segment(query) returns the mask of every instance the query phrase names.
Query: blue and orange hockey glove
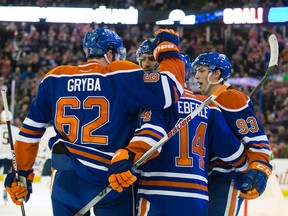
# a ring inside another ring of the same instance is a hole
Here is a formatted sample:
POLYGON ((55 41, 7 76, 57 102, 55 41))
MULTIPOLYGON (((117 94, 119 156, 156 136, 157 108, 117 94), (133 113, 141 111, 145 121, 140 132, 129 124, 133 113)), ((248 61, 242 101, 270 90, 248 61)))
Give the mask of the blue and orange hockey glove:
POLYGON ((113 189, 119 192, 122 192, 124 188, 128 187, 134 183, 137 179, 137 177, 136 177, 131 169, 133 162, 134 157, 134 153, 127 149, 120 149, 115 152, 115 153, 111 161, 111 164, 108 170, 108 180, 110 184, 113 189))
POLYGON ((244 176, 243 181, 243 183, 241 187, 241 191, 240 195, 245 199, 249 200, 254 199, 258 197, 265 191, 268 179, 272 172, 272 167, 269 163, 261 161, 253 161, 249 166, 248 170, 244 176))
POLYGON ((32 192, 32 184, 34 177, 34 175, 33 170, 27 171, 21 171, 23 170, 18 171, 19 177, 19 182, 16 181, 15 172, 14 170, 8 174, 5 179, 4 185, 12 200, 16 205, 22 205, 23 201, 27 202, 29 199, 32 192))
POLYGON ((159 62, 164 58, 167 57, 175 56, 181 59, 181 56, 178 54, 179 52, 178 46, 180 41, 179 34, 172 29, 160 29, 155 32, 155 38, 152 44, 153 50, 153 54, 156 61, 159 62))

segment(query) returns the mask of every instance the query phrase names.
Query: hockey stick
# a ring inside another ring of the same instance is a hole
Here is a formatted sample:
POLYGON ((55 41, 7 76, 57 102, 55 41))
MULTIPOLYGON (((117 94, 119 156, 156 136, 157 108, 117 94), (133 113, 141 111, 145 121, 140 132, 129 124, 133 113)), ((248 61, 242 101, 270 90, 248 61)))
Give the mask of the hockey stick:
MULTIPOLYGON (((230 86, 230 84, 226 82, 221 86, 211 95, 199 106, 192 112, 187 116, 180 122, 175 125, 173 129, 169 132, 159 141, 144 154, 132 165, 132 169, 136 169, 138 167, 163 145, 173 136, 185 126, 197 115, 208 105, 213 101, 223 92, 230 86)), ((107 186, 94 198, 85 206, 78 212, 74 215, 77 216, 81 216, 85 214, 88 211, 106 195, 112 190, 114 190, 109 186, 107 186)))
POLYGON ((263 77, 257 85, 252 91, 249 95, 250 99, 251 98, 257 93, 260 88, 261 87, 265 84, 269 77, 273 72, 273 71, 277 69, 279 52, 279 47, 277 39, 275 35, 273 33, 271 36, 270 34, 268 41, 269 39, 270 53, 270 58, 268 67, 263 77))
MULTIPOLYGON (((17 182, 20 183, 18 171, 16 160, 16 159, 13 142, 11 127, 11 123, 10 120, 8 104, 7 99, 6 89, 4 88, 1 89, 3 103, 4 107, 4 109, 6 117, 6 121, 8 132, 9 140, 12 156, 12 162, 13 168, 15 172, 15 177, 17 182)), ((24 203, 22 202, 21 208, 22 216, 23 216, 27 215, 25 214, 24 203)))

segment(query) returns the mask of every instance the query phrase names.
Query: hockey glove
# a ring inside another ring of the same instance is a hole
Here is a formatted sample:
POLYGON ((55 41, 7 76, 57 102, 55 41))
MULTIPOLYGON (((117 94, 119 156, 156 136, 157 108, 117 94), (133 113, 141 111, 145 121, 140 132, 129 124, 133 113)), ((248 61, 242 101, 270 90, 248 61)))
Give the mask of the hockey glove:
POLYGON ((251 200, 256 198, 260 196, 265 190, 267 183, 267 181, 272 172, 272 167, 269 163, 260 161, 255 161, 250 164, 247 172, 244 176, 243 181, 243 183, 241 187, 241 191, 240 195, 245 199, 251 200))
POLYGON ((19 182, 16 181, 15 172, 14 170, 8 174, 5 179, 4 185, 12 200, 16 205, 22 205, 23 199, 26 203, 28 201, 30 197, 30 193, 32 193, 32 184, 34 177, 34 175, 33 170, 27 171, 21 171, 23 170, 18 171, 19 177, 19 182))
POLYGON ((156 61, 159 62, 164 58, 166 57, 175 56, 180 58, 178 46, 180 41, 179 36, 179 34, 172 29, 159 29, 159 30, 155 32, 156 37, 152 44, 153 50, 153 54, 156 61))
POLYGON ((137 178, 133 173, 131 169, 133 161, 135 155, 130 150, 126 149, 120 149, 115 152, 115 153, 111 161, 111 164, 108 170, 108 180, 110 184, 113 189, 119 192, 123 192, 123 188, 128 187, 134 183, 137 179, 137 178))

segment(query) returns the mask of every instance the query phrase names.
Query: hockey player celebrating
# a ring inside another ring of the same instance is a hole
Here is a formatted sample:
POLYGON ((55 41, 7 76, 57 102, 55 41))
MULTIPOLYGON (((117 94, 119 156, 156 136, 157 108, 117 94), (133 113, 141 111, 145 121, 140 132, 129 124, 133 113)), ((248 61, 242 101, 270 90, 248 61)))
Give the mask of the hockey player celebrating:
MULTIPOLYGON (((249 162, 249 167, 247 172, 244 176, 237 173, 233 167, 228 164, 216 155, 210 153, 209 178, 209 215, 213 216, 234 215, 238 215, 243 199, 254 199, 261 195, 265 190, 268 178, 271 173, 271 166, 269 163, 270 157, 270 150, 267 137, 260 123, 257 119, 253 109, 253 105, 251 99, 243 93, 239 91, 230 89, 226 91, 216 98, 216 103, 221 110, 232 132, 244 143, 249 162)), ((224 54, 216 53, 203 53, 197 57, 193 63, 193 70, 201 92, 206 95, 211 95, 231 74, 231 66, 229 60, 224 54)), ((228 149, 232 143, 226 143, 228 149)))
POLYGON ((145 40, 144 40, 139 47, 136 52, 136 59, 140 67, 146 72, 150 72, 157 71, 159 63, 158 65, 158 63, 155 59, 153 55, 153 51, 152 46, 153 48, 153 42, 155 38, 149 38, 145 40))
MULTIPOLYGON (((126 52, 121 39, 115 32, 105 28, 100 28, 86 32, 83 42, 83 46, 87 61, 75 66, 62 65, 49 71, 39 86, 38 93, 30 108, 28 115, 25 119, 15 144, 15 151, 21 183, 15 182, 15 171, 8 174, 5 180, 5 186, 14 203, 22 206, 23 199, 27 202, 32 191, 33 173, 33 166, 38 149, 40 139, 49 123, 53 125, 56 135, 49 140, 49 147, 52 151, 52 161, 53 173, 52 192, 51 196, 54 216, 70 216, 75 214, 103 189, 103 186, 108 185, 107 171, 115 151, 120 148, 124 148, 132 137, 139 111, 146 108, 153 109, 161 109, 169 107, 179 99, 183 92, 184 80, 183 70, 184 66, 178 54, 179 35, 172 30, 163 29, 157 30, 153 43, 154 57, 159 63, 158 72, 146 73, 136 64, 124 60, 126 52)), ((121 194, 116 191, 94 206, 94 215, 102 215, 116 216, 123 215, 128 216, 133 215, 133 194, 131 186, 121 194)))
MULTIPOLYGON (((141 168, 138 192, 139 202, 138 215, 160 216, 161 215, 170 216, 191 214, 191 210, 193 216, 208 216, 208 174, 209 152, 211 152, 233 167, 236 171, 241 173, 247 169, 247 165, 244 146, 239 140, 230 130, 220 110, 214 103, 206 107, 157 151, 155 152, 141 168), (228 144, 232 147, 226 148, 228 144)), ((131 166, 147 151, 163 138, 167 133, 173 129, 175 125, 184 119, 199 106, 200 106, 207 97, 202 95, 195 95, 189 89, 185 89, 184 93, 177 103, 163 111, 149 110, 142 111, 141 120, 141 126, 136 130, 133 138, 127 147, 118 150, 112 160, 108 171, 110 186, 119 192, 133 183, 135 177, 131 166), (134 176, 134 178, 129 178, 126 176, 134 176)), ((185 79, 189 79, 191 72, 191 60, 186 54, 182 53, 182 59, 185 63, 185 79)))

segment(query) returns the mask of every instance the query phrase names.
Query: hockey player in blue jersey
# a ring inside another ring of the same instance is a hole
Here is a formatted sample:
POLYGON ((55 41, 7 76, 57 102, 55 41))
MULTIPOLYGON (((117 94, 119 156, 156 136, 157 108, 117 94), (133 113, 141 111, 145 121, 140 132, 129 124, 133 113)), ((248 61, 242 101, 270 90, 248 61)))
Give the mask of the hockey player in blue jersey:
MULTIPOLYGON (((140 179, 138 193, 139 202, 138 213, 139 216, 170 216, 183 215, 204 216, 208 216, 208 174, 209 152, 212 152, 229 164, 233 166, 237 172, 242 172, 246 170, 247 166, 244 146, 237 137, 233 135, 225 121, 220 110, 213 102, 195 117, 156 152, 150 157, 148 162, 141 166, 140 179), (231 148, 226 148, 228 144, 232 146, 231 148)), ((183 95, 176 104, 162 111, 150 110, 145 110, 141 116, 141 126, 136 130, 133 138, 125 149, 119 149, 116 153, 111 162, 108 172, 110 174, 109 181, 112 188, 120 192, 126 187, 133 183, 127 179, 127 176, 133 175, 131 168, 132 163, 136 162, 144 153, 154 145, 174 127, 177 123, 183 119, 199 106, 207 97, 202 95, 196 95, 186 88, 183 95)), ((187 80, 189 78, 191 69, 191 60, 187 55, 182 54, 186 67, 185 74, 187 80)))
POLYGON ((158 63, 155 59, 153 55, 153 51, 152 49, 153 43, 151 42, 155 39, 153 38, 149 38, 145 40, 144 40, 139 47, 136 52, 136 59, 140 67, 146 72, 157 71, 158 67, 158 63))
MULTIPOLYGON (((15 180, 15 171, 8 174, 5 180, 5 186, 13 202, 18 205, 22 205, 23 199, 27 202, 32 191, 33 173, 33 166, 37 153, 40 139, 44 133, 47 126, 51 121, 57 135, 49 139, 49 147, 52 152, 53 179, 51 196, 54 216, 70 216, 75 214, 101 191, 108 184, 107 171, 115 151, 126 146, 133 135, 140 110, 147 108, 152 109, 161 109, 169 107, 177 101, 184 91, 184 66, 178 51, 179 37, 173 30, 165 29, 158 30, 153 41, 154 57, 159 63, 158 72, 145 73, 138 65, 125 60, 125 50, 121 39, 115 32, 103 27, 87 32, 83 41, 83 47, 88 61, 81 63, 77 66, 71 66, 65 65, 57 67, 48 72, 39 86, 38 93, 31 106, 28 114, 23 123, 18 137, 15 144, 15 152, 21 183, 19 185, 15 180)), ((131 187, 120 194, 115 191, 93 207, 95 215, 124 216, 133 215, 133 194, 131 187)))
MULTIPOLYGON (((247 172, 244 177, 235 173, 235 169, 213 153, 209 156, 211 157, 209 168, 209 215, 213 216, 234 215, 238 215, 243 199, 254 199, 261 195, 265 190, 268 177, 271 173, 271 166, 269 162, 270 149, 267 137, 260 123, 257 119, 253 109, 253 105, 251 99, 243 93, 239 91, 231 89, 226 91, 216 98, 216 103, 221 110, 232 132, 244 143, 249 162, 249 167, 247 172)), ((229 60, 224 54, 216 53, 203 53, 197 57, 193 63, 193 70, 198 83, 200 91, 204 94, 209 96, 231 75, 231 66, 229 60)), ((231 143, 226 143, 228 149, 231 143)))

